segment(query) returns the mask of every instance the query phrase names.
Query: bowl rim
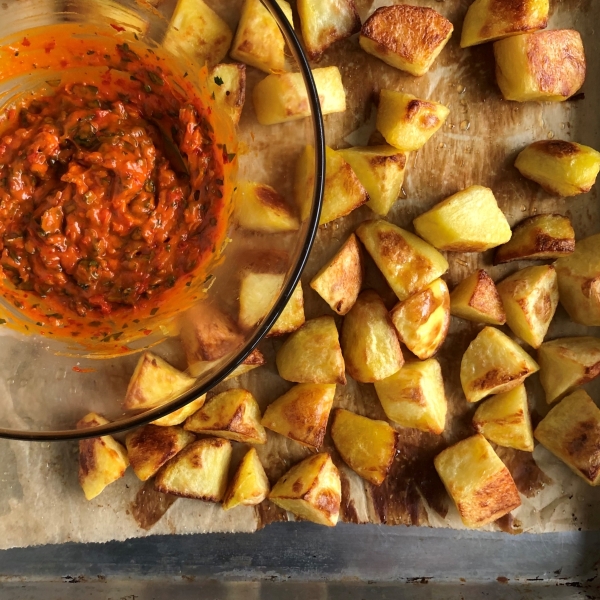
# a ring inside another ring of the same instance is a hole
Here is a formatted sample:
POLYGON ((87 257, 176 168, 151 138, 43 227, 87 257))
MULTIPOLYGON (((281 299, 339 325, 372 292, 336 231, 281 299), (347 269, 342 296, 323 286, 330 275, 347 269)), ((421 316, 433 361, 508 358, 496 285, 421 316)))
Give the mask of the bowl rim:
POLYGON ((282 32, 290 50, 299 67, 307 90, 313 125, 315 152, 315 174, 312 209, 307 224, 307 232, 297 261, 276 303, 264 320, 237 354, 217 373, 197 389, 184 394, 179 398, 160 406, 116 422, 88 429, 50 430, 34 430, 30 431, 0 428, 0 439, 8 439, 26 441, 55 441, 78 440, 123 432, 137 426, 142 426, 167 415, 181 408, 202 396, 220 383, 240 365, 256 347, 273 325, 284 309, 291 297, 300 279, 315 239, 318 230, 323 200, 325 179, 325 131, 319 97, 308 59, 291 24, 283 11, 275 0, 261 0, 276 21, 282 32))

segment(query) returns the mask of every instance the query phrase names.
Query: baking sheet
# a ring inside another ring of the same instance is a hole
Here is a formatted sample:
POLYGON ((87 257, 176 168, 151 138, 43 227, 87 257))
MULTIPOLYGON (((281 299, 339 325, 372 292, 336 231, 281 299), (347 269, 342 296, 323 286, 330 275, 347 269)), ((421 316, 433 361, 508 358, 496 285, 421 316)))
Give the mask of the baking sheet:
MULTIPOLYGON (((461 25, 469 0, 421 1, 417 4, 434 7, 455 23, 455 33, 429 74, 417 80, 361 52, 355 36, 333 46, 318 65, 339 65, 348 94, 348 111, 325 118, 328 145, 334 148, 375 141, 373 95, 381 88, 397 89, 443 102, 452 110, 446 124, 422 150, 409 156, 404 196, 393 208, 388 219, 409 229, 412 219, 448 195, 473 183, 491 187, 511 224, 536 213, 559 212, 571 216, 578 239, 600 231, 600 206, 596 188, 586 195, 564 200, 550 197, 536 185, 522 179, 512 165, 517 152, 532 141, 545 138, 566 139, 600 147, 599 85, 600 68, 594 29, 600 18, 600 6, 589 0, 551 0, 551 28, 574 27, 582 33, 588 61, 588 75, 583 91, 586 98, 559 104, 522 104, 503 102, 495 85, 491 45, 461 51, 458 45, 461 25)), ((0 441, 0 548, 72 541, 108 541, 153 534, 222 531, 250 531, 289 517, 267 501, 256 509, 241 506, 226 512, 217 505, 156 494, 149 485, 140 483, 131 470, 94 500, 86 503, 77 481, 77 443, 50 444, 0 441)), ((448 338, 440 354, 449 405, 447 427, 443 437, 401 428, 399 452, 387 481, 374 489, 342 464, 328 438, 325 445, 341 468, 343 488, 342 518, 347 521, 463 528, 433 469, 432 458, 440 449, 472 433, 470 422, 474 406, 467 404, 460 389, 458 365, 462 354, 481 326, 453 318, 448 338)), ((587 486, 539 445, 533 455, 506 449, 497 450, 515 477, 524 503, 508 517, 486 529, 537 532, 600 528, 600 515, 592 508, 600 499, 600 490, 587 486)), ((280 141, 310 129, 309 121, 264 128, 255 127, 250 89, 263 75, 249 68, 249 99, 242 118, 243 134, 252 151, 242 159, 242 172, 258 174, 271 159, 281 166, 268 172, 269 181, 289 196, 293 178, 294 154, 287 143, 283 154, 280 141)), ((365 207, 321 230, 303 278, 307 319, 332 312, 308 286, 309 280, 361 221, 372 216, 365 207)), ((281 341, 267 340, 261 345, 269 364, 221 387, 246 387, 254 394, 263 408, 292 386, 277 376, 273 358, 281 341)), ((297 443, 269 432, 269 443, 257 449, 272 482, 309 452, 297 443)), ((372 386, 351 381, 338 388, 334 404, 374 418, 385 418, 372 386)), ((497 280, 521 265, 491 267, 492 253, 479 254, 453 254, 447 280, 451 287, 481 265, 497 280)), ((547 337, 598 332, 598 328, 585 328, 568 323, 564 312, 560 308, 547 337)), ((370 261, 366 286, 377 289, 391 309, 396 299, 370 261)), ((548 411, 535 375, 527 380, 535 420, 548 411)), ((234 26, 240 2, 220 0, 211 4, 234 26)), ((374 9, 391 1, 359 2, 362 20, 374 9)), ((234 466, 244 452, 243 445, 235 444, 234 466)), ((587 386, 598 398, 599 384, 587 386)))

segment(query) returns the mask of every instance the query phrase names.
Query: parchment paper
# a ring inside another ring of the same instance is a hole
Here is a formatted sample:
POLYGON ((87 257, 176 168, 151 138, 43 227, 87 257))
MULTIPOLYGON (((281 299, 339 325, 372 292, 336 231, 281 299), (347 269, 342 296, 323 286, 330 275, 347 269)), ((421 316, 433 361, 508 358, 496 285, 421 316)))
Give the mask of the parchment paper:
MULTIPOLYGON (((409 156, 404 196, 391 211, 388 219, 410 229, 411 220, 445 197, 469 185, 478 183, 492 188, 511 225, 535 213, 559 212, 571 216, 578 239, 600 231, 600 208, 597 185, 590 194, 570 199, 551 198, 534 183, 522 179, 512 165, 517 152, 530 142, 546 138, 565 139, 600 147, 600 59, 593 29, 600 20, 600 5, 589 0, 551 0, 551 28, 572 27, 582 32, 588 61, 588 76, 583 90, 585 98, 560 104, 504 103, 495 85, 491 45, 461 51, 458 44, 463 17, 470 0, 412 0, 416 4, 430 6, 447 16, 455 25, 455 33, 428 76, 413 78, 361 52, 355 37, 337 44, 327 52, 318 66, 339 65, 348 94, 348 112, 326 117, 327 144, 335 148, 375 141, 373 95, 381 88, 397 89, 442 102, 452 109, 445 127, 432 138, 423 149, 409 156)), ((77 443, 32 443, 0 441, 0 548, 71 541, 98 542, 167 533, 176 534, 222 531, 251 532, 275 520, 293 519, 267 501, 255 509, 241 506, 226 512, 217 505, 159 495, 137 480, 131 469, 93 501, 86 502, 77 482, 77 443)), ((433 469, 432 457, 446 446, 473 433, 470 423, 474 407, 465 401, 458 378, 460 357, 481 326, 453 318, 448 339, 439 355, 450 409, 445 433, 440 437, 400 427, 400 448, 391 472, 383 486, 374 489, 341 463, 328 437, 324 445, 341 469, 343 489, 342 519, 348 521, 464 528, 433 469)), ((538 444, 533 455, 504 448, 496 449, 516 479, 524 503, 508 517, 486 529, 539 532, 600 528, 600 512, 594 509, 600 500, 600 490, 587 485, 538 444)), ((255 128, 250 89, 264 75, 248 68, 248 99, 242 119, 243 138, 254 148, 242 162, 242 171, 261 171, 255 156, 281 165, 267 177, 283 192, 290 195, 295 155, 288 143, 294 132, 310 130, 310 122, 255 128)), ((311 277, 336 251, 359 222, 373 215, 365 207, 321 230, 303 278, 307 318, 333 313, 307 285, 311 277)), ((292 386, 278 377, 273 358, 281 340, 266 340, 261 346, 269 364, 217 388, 246 387, 257 397, 262 409, 292 386)), ((267 445, 256 448, 272 482, 310 452, 289 439, 269 432, 267 445)), ((385 418, 372 386, 349 381, 346 386, 338 386, 335 404, 374 418, 385 418)), ((447 279, 451 287, 478 267, 484 266, 496 280, 523 266, 491 267, 492 253, 478 254, 452 254, 447 279)), ((571 325, 560 307, 547 338, 599 333, 598 329, 571 325)), ((536 375, 526 380, 535 423, 548 411, 536 375)), ((366 287, 376 288, 391 309, 396 299, 372 263, 368 261, 366 287)), ((234 27, 241 1, 221 0, 211 4, 234 27)), ((393 3, 388 0, 359 0, 362 20, 379 6, 393 3)), ((246 449, 236 443, 232 470, 246 449)), ((587 389, 598 399, 600 386, 592 383, 587 389)))

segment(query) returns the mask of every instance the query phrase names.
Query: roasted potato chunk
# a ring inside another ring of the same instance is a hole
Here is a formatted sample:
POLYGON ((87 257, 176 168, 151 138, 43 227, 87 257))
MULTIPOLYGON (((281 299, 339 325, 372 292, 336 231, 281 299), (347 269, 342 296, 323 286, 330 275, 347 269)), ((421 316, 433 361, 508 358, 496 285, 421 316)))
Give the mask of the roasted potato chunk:
MULTIPOLYGON (((285 73, 283 74, 271 74, 256 85, 253 92, 253 101, 257 118, 260 124, 269 125, 291 121, 309 117, 311 113, 308 95, 301 73, 285 73)), ((335 66, 312 69, 312 71, 320 101, 322 114, 328 114, 346 111, 346 96, 339 69, 335 66)))
POLYGON ((247 271, 242 276, 239 295, 240 308, 239 312, 238 323, 242 329, 250 329, 265 317, 273 306, 283 286, 285 279, 285 274, 261 273, 247 271))
POLYGON ((506 321, 511 330, 520 338, 534 348, 538 348, 542 344, 558 305, 559 298, 556 271, 552 265, 544 265, 525 268, 504 279, 497 287, 506 313, 506 321))
POLYGON ((206 394, 205 394, 193 401, 165 416, 150 422, 154 425, 167 427, 180 425, 190 416, 202 407, 206 398, 206 394))
POLYGON ((366 290, 360 294, 356 302, 344 319, 341 337, 341 345, 347 372, 358 382, 375 382, 390 376, 398 371, 402 366, 404 361, 396 332, 383 301, 374 290, 366 290))
POLYGON ((376 123, 377 130, 382 134, 388 144, 403 151, 414 151, 419 149, 441 128, 449 113, 449 109, 443 105, 429 100, 421 100, 407 93, 383 89, 380 94, 376 123))
POLYGON ((560 301, 572 320, 578 323, 590 326, 600 326, 600 234, 596 234, 577 242, 575 248, 575 252, 569 256, 561 258, 554 263, 557 272, 560 301))
POLYGON ((539 370, 538 364, 517 344, 510 338, 499 330, 489 326, 484 328, 470 344, 462 358, 460 376, 462 387, 468 402, 476 402, 491 394, 499 394, 510 390, 518 386, 530 375, 539 370))
POLYGON ((401 194, 407 157, 407 153, 387 145, 380 146, 355 147, 337 151, 350 166, 369 195, 367 206, 380 216, 385 216, 401 194))
MULTIPOLYGON (((224 380, 225 381, 238 377, 254 369, 264 365, 267 362, 264 356, 259 350, 255 348, 240 365, 233 370, 224 380)), ((218 364, 220 361, 211 361, 207 362, 195 362, 188 367, 189 373, 198 378, 204 375, 218 364)), ((193 413, 193 411, 186 416, 186 417, 193 413)))
POLYGON ((455 503, 464 525, 470 528, 478 528, 494 521, 520 506, 521 502, 517 488, 510 473, 483 435, 477 434, 448 448, 437 455, 434 461, 435 467, 452 499, 455 503))
POLYGON ((538 351, 538 359, 540 367, 540 380, 546 394, 546 401, 550 404, 568 394, 578 387, 591 381, 600 375, 600 338, 584 336, 585 337, 567 337, 554 340, 542 344, 538 351))
MULTIPOLYGON (((78 479, 87 500, 91 500, 100 494, 105 487, 123 476, 129 464, 126 449, 110 435, 85 439, 79 441, 79 466, 78 479)), ((77 429, 82 429, 109 424, 107 419, 95 413, 89 413, 77 423, 77 429)))
POLYGON ((440 434, 444 431, 447 409, 447 403, 441 369, 439 364, 434 358, 423 361, 408 362, 395 374, 374 384, 377 395, 388 419, 395 422, 404 427, 409 427, 436 434, 440 434))
POLYGON ((284 309, 267 335, 267 337, 287 334, 297 330, 305 323, 304 302, 303 292, 301 282, 299 281, 290 299, 284 309))
POLYGON ((415 235, 383 220, 364 221, 355 232, 392 289, 401 301, 424 288, 447 271, 448 264, 445 258, 431 246, 415 235))
MULTIPOLYGON (((285 71, 285 41, 277 23, 267 8, 258 0, 244 0, 241 11, 240 19, 230 52, 230 56, 234 59, 255 67, 267 73, 285 71)), ((285 13, 292 24, 292 12, 289 3, 284 0, 276 0, 285 13)))
POLYGON ((521 384, 512 390, 495 396, 484 401, 477 409, 473 418, 473 425, 478 432, 497 445, 508 447, 527 452, 534 452, 534 440, 525 386, 521 384))
POLYGON ((569 218, 558 214, 544 214, 533 216, 522 221, 514 228, 510 241, 496 249, 494 261, 495 265, 518 260, 530 260, 560 258, 573 253, 575 249, 575 234, 569 218))
POLYGON ((224 110, 230 117, 234 125, 238 125, 245 102, 246 94, 246 67, 242 64, 218 64, 210 72, 208 81, 209 87, 209 91, 214 94, 215 100, 224 110))
POLYGON ((137 364, 128 386, 123 405, 126 410, 135 410, 152 408, 164 404, 192 387, 196 380, 173 367, 161 358, 149 351, 142 354, 137 364))
POLYGON ((380 7, 366 20, 361 29, 359 40, 360 46, 368 53, 373 55, 394 67, 416 76, 425 75, 450 38, 454 29, 452 23, 436 11, 430 8, 402 4, 398 5, 380 7))
POLYGON ((332 439, 341 457, 348 466, 364 479, 377 486, 383 483, 393 463, 397 444, 397 432, 385 421, 371 419, 356 414, 344 409, 336 409, 333 416, 331 430, 332 439))
POLYGON ((564 101, 576 93, 583 85, 586 73, 586 63, 581 35, 576 30, 550 30, 513 36, 494 43, 494 53, 496 61, 496 80, 505 99, 522 102, 529 101, 564 101))
POLYGON ((227 24, 202 0, 179 0, 173 13, 162 44, 165 49, 176 56, 183 52, 187 54, 201 65, 206 64, 211 67, 220 62, 228 52, 233 35, 227 24))
POLYGON ((270 484, 255 448, 251 448, 245 455, 228 487, 223 500, 223 509, 228 510, 238 505, 251 506, 259 504, 267 498, 270 488, 270 484))
POLYGON ((300 329, 290 335, 278 351, 276 357, 276 362, 279 374, 285 380, 300 383, 346 383, 344 360, 340 346, 338 333, 333 317, 324 316, 307 321, 300 329))
POLYGON ((586 392, 582 390, 577 390, 556 405, 537 426, 534 433, 536 439, 589 484, 595 486, 600 484, 600 446, 598 442, 600 438, 600 410, 586 392))
POLYGON ((309 57, 314 60, 319 58, 325 50, 335 42, 346 38, 360 30, 361 23, 354 0, 298 0, 297 8, 301 23, 302 34, 306 51, 309 57))
MULTIPOLYGON (((368 201, 368 194, 349 164, 345 161, 340 153, 326 146, 326 168, 325 189, 321 214, 319 224, 323 225, 348 214, 363 204, 368 201)), ((296 165, 295 184, 295 193, 296 201, 300 209, 302 221, 309 217, 311 208, 315 174, 315 147, 308 145, 301 155, 296 165)))
POLYGON ((464 48, 504 38, 509 36, 531 32, 546 28, 548 20, 549 6, 549 0, 526 0, 517 4, 510 0, 475 0, 470 6, 465 17, 463 24, 460 46, 464 48))
POLYGON ((298 219, 283 197, 273 187, 260 183, 243 181, 236 184, 236 188, 233 197, 235 219, 241 228, 259 232, 274 233, 296 231, 301 227, 298 219))
POLYGON ((506 321, 506 316, 500 296, 493 281, 484 269, 479 269, 459 283, 450 295, 450 309, 451 315, 468 320, 494 325, 503 325, 506 321))
POLYGON ((447 198, 415 219, 413 223, 417 233, 439 250, 462 252, 482 252, 507 242, 511 238, 512 232, 506 218, 498 205, 491 189, 481 186, 473 185, 447 198))
POLYGON ((414 354, 421 359, 427 359, 434 355, 442 345, 447 336, 450 320, 450 300, 447 285, 442 279, 436 279, 425 288, 394 307, 390 314, 391 318, 400 340, 414 354))
POLYGON ((341 482, 339 473, 328 453, 322 453, 307 458, 290 469, 275 485, 269 495, 269 499, 278 506, 306 520, 328 526, 335 526, 338 520, 341 501, 341 482))
POLYGON ((211 399, 199 410, 187 419, 184 426, 185 430, 208 435, 212 435, 240 442, 259 444, 266 444, 266 433, 260 422, 261 418, 260 408, 251 393, 244 389, 230 389, 215 396, 211 399))
POLYGON ((160 492, 173 495, 213 502, 220 502, 224 496, 226 490, 228 473, 232 451, 231 441, 218 438, 206 438, 194 442, 189 445, 166 464, 158 473, 155 480, 155 489, 160 492))
POLYGON ((261 422, 263 426, 273 431, 311 448, 319 449, 323 443, 328 421, 336 390, 335 384, 305 384, 296 385, 268 406, 261 422))
POLYGON ((130 432, 126 437, 126 443, 128 458, 136 475, 141 481, 145 481, 157 473, 161 466, 177 454, 188 445, 195 440, 195 436, 179 427, 162 427, 154 425, 149 425, 130 432))
POLYGON ((364 261, 362 251, 355 234, 351 234, 344 244, 332 259, 324 265, 310 282, 310 287, 318 293, 337 314, 344 315, 350 310, 356 301, 362 285, 364 270, 364 261))

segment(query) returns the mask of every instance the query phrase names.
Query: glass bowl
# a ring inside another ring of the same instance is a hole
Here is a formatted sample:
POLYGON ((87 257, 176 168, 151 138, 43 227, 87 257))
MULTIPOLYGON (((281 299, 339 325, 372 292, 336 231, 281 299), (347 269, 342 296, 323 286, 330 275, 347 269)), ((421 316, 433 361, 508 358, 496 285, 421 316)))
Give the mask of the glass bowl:
MULTIPOLYGON (((276 321, 293 294, 314 241, 322 203, 324 175, 324 129, 317 92, 307 59, 290 24, 275 0, 261 0, 278 23, 287 45, 286 62, 290 70, 302 72, 312 117, 293 123, 263 127, 257 123, 251 104, 251 87, 266 75, 247 68, 247 106, 236 129, 215 100, 207 97, 209 73, 178 49, 165 50, 163 43, 174 7, 172 2, 154 2, 157 6, 131 0, 10 0, 1 7, 0 42, 0 115, 4 115, 21 100, 33 92, 51 95, 58 82, 79 81, 84 73, 87 82, 99 68, 90 58, 102 46, 142 52, 162 65, 168 83, 182 95, 199 92, 207 99, 215 140, 223 150, 223 195, 221 216, 226 225, 213 239, 213 257, 150 311, 133 314, 126 309, 90 323, 83 336, 73 337, 65 323, 70 316, 51 312, 54 308, 36 293, 11 287, 5 278, 0 301, 0 437, 27 440, 53 440, 76 439, 115 433, 159 419, 199 398, 257 354, 255 348, 276 321), (306 143, 315 146, 315 176, 311 212, 296 231, 285 233, 263 233, 245 230, 236 225, 232 196, 237 181, 248 180, 273 185, 291 204, 294 163, 306 143), (194 380, 185 391, 151 407, 131 411, 124 404, 128 384, 143 353, 149 350, 194 380), (242 328, 238 322, 240 279, 245 272, 256 268, 282 276, 284 282, 272 299, 268 313, 252 327, 242 328), (234 333, 233 340, 199 361, 190 359, 189 348, 199 322, 210 325, 222 320, 234 333), (61 56, 66 40, 76 40, 82 50, 73 61, 52 62, 49 57, 61 56), (79 430, 75 424, 90 411, 104 416, 109 423, 79 430), (49 47, 35 43, 50 31, 56 32, 49 47), (45 318, 38 320, 23 308, 28 301, 45 318), (22 64, 34 65, 28 69, 18 67, 22 64)), ((223 14, 223 6, 214 8, 227 20, 235 21, 235 16, 223 14)))

